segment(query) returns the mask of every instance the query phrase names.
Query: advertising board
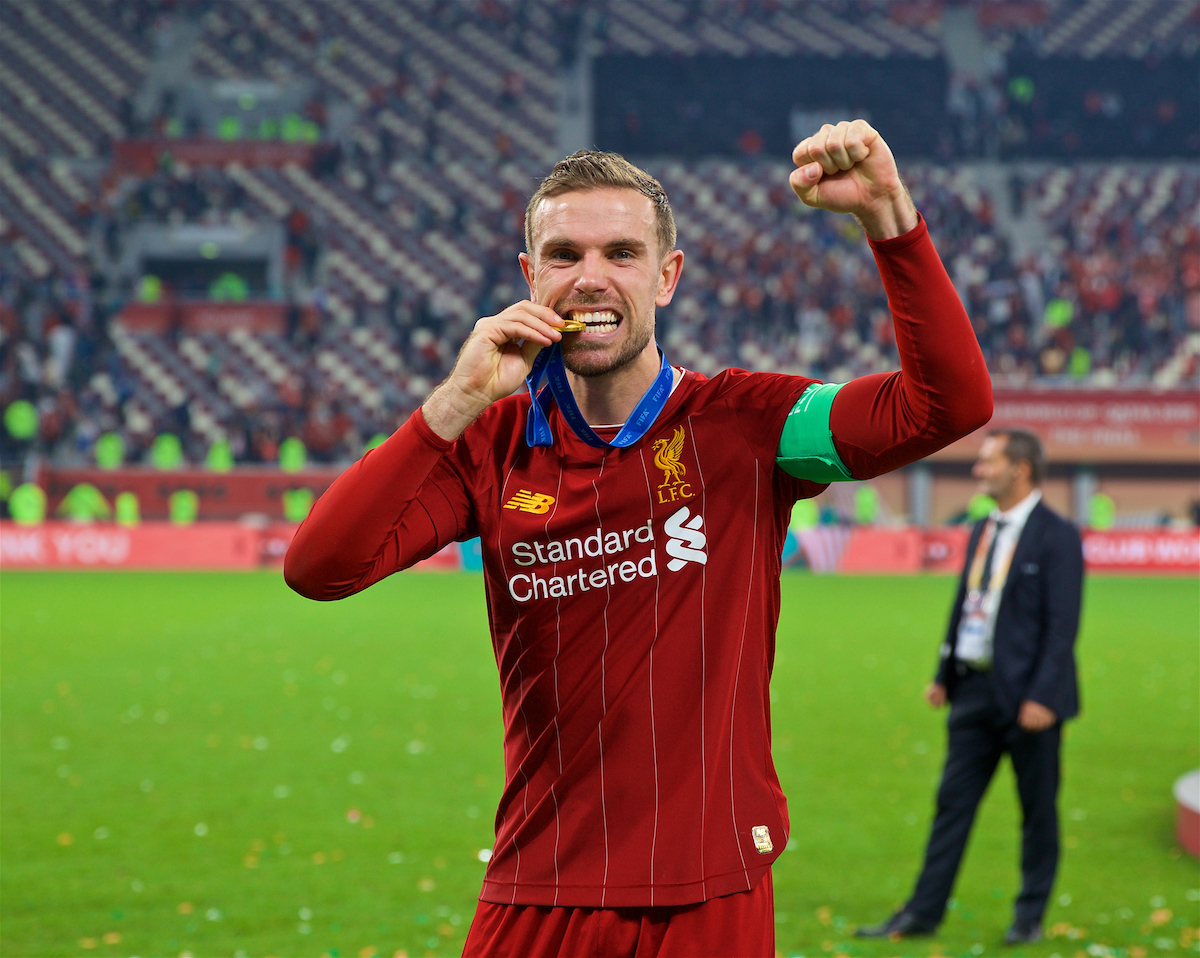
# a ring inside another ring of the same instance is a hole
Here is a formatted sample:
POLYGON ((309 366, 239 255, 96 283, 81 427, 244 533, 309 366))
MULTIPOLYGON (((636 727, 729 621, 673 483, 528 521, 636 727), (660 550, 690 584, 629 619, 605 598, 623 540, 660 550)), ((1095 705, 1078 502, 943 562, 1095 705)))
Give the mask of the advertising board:
POLYGON ((1161 391, 1027 390, 1017 391, 995 390, 993 418, 985 427, 931 456, 934 461, 973 461, 985 433, 1006 426, 1029 428, 1042 438, 1049 461, 1094 463, 1175 462, 1194 464, 1200 454, 1200 395, 1186 390, 1161 391))

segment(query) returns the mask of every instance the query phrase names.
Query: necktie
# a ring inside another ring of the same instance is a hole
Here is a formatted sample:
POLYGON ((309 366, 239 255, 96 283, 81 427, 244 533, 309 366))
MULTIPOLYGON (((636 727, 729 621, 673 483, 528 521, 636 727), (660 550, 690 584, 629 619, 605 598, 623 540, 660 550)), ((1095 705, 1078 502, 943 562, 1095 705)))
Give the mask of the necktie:
POLYGON ((995 520, 991 538, 984 562, 980 580, 980 589, 985 592, 990 591, 993 570, 994 558, 999 537, 1006 524, 1005 520, 995 520))

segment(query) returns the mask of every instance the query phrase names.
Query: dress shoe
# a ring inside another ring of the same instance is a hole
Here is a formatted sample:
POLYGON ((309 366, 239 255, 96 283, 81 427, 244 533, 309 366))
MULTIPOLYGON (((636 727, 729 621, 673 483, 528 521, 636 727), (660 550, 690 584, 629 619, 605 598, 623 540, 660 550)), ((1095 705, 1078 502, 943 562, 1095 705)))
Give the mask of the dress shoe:
POLYGON ((1028 923, 1014 922, 1005 933, 1004 940, 1006 944, 1025 944, 1039 941, 1042 937, 1042 928, 1039 922, 1028 923))
POLYGON ((912 913, 905 911, 900 911, 881 924, 873 926, 858 928, 855 932, 855 937, 874 938, 889 938, 893 940, 903 938, 930 935, 936 930, 936 926, 926 923, 912 913))

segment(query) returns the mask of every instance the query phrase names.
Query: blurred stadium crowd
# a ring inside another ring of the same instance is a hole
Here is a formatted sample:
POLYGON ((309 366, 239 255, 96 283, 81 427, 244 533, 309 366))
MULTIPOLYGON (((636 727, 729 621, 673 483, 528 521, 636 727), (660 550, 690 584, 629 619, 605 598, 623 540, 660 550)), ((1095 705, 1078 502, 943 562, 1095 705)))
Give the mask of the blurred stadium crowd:
MULTIPOLYGON (((579 62, 613 56, 782 56, 938 60, 951 6, 932 0, 901 3, 782 0, 512 0, 348 0, 4 1, 0 3, 0 407, 24 400, 37 412, 32 429, 2 431, 6 463, 33 455, 89 463, 101 434, 121 435, 129 461, 141 460, 161 432, 180 436, 187 459, 202 461, 212 444, 226 441, 238 462, 275 462, 284 439, 298 436, 317 462, 352 460, 371 436, 390 432, 444 374, 469 326, 525 294, 518 266, 525 199, 561 150, 558 127, 565 80, 579 62), (281 223, 278 274, 205 273, 202 260, 167 276, 127 265, 147 224, 215 230, 281 223), (161 306, 196 298, 228 301, 276 300, 285 318, 277 331, 145 330, 117 322, 129 305, 161 306), (203 135, 224 144, 268 141, 307 150, 307 162, 250 164, 232 156, 199 164, 159 150, 152 169, 115 161, 131 137, 183 142, 203 135), (225 84, 236 105, 218 116, 193 91, 225 84), (302 90, 302 100, 274 114, 260 107, 269 90, 302 90)), ((1195 61, 1200 45, 1200 4, 1159 0, 1128 4, 1091 0, 997 1, 977 21, 986 70, 947 69, 946 130, 920 159, 897 157, 1001 383, 1187 386, 1200 385, 1200 127, 1187 99, 1149 83, 1141 98, 1117 95, 1108 73, 1195 61), (1053 97, 1055 70, 1075 78, 1053 97)), ((803 209, 787 188, 788 156, 771 155, 754 126, 735 132, 730 155, 693 157, 684 141, 673 156, 637 156, 671 195, 687 260, 681 293, 660 318, 660 336, 671 361, 709 373, 731 365, 808 374, 835 381, 896 366, 891 324, 870 251, 852 222, 803 209)))

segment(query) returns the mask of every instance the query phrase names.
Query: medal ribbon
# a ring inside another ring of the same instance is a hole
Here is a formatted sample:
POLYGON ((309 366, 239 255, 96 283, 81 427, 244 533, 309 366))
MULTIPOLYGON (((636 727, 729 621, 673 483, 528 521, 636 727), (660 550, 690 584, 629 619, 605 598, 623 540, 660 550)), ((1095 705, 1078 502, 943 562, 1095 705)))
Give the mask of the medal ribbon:
POLYGON ((539 352, 526 379, 532 402, 527 418, 526 440, 529 446, 552 446, 554 440, 547 416, 552 402, 556 402, 563 416, 575 434, 585 443, 598 448, 625 448, 639 441, 652 426, 669 398, 673 381, 673 371, 660 349, 660 369, 653 383, 639 401, 629 418, 611 442, 600 437, 584 419, 569 384, 559 342, 539 352), (547 386, 538 391, 538 386, 544 374, 548 380, 547 386))

